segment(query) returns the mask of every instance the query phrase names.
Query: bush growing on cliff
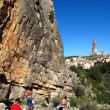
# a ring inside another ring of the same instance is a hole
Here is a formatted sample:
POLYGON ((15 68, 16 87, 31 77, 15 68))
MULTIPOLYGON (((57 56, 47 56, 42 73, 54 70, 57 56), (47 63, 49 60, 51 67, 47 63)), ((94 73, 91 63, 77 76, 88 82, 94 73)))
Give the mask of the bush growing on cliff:
POLYGON ((79 106, 78 105, 74 99, 75 98, 70 98, 70 104, 72 108, 75 107, 79 106))
POLYGON ((54 11, 51 11, 49 14, 49 19, 51 23, 54 23, 54 11))
POLYGON ((75 95, 78 97, 84 96, 85 92, 84 94, 84 88, 81 86, 77 86, 77 88, 75 88, 75 95))

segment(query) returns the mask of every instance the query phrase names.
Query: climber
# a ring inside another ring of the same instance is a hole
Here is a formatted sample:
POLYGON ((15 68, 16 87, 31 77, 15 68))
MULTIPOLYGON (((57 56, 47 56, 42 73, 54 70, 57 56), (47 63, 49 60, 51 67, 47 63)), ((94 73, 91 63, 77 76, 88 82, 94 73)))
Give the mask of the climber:
POLYGON ((11 110, 22 110, 22 109, 20 105, 20 99, 18 97, 13 104, 12 103, 11 110))
POLYGON ((32 91, 31 90, 27 90, 25 96, 26 94, 26 100, 27 110, 32 110, 33 109, 32 96, 32 91))
POLYGON ((59 105, 58 105, 56 109, 59 110, 64 110, 62 109, 67 107, 67 97, 65 95, 61 100, 59 105))

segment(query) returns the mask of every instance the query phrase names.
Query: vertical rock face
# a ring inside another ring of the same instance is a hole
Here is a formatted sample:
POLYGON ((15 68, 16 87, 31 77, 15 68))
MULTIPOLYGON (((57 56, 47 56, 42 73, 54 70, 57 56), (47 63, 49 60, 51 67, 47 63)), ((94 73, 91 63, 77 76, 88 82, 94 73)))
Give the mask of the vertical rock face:
POLYGON ((46 95, 46 89, 49 88, 53 91, 53 95, 58 95, 58 92, 61 92, 61 90, 64 86, 64 76, 65 78, 64 66, 63 47, 59 35, 57 28, 56 22, 54 16, 53 1, 51 0, 0 0, 0 3, 2 3, 0 11, 0 84, 1 90, 0 88, 0 93, 4 97, 8 97, 6 98, 13 96, 13 94, 18 94, 16 95, 22 96, 26 89, 32 89, 33 91, 34 96, 41 95, 46 95))

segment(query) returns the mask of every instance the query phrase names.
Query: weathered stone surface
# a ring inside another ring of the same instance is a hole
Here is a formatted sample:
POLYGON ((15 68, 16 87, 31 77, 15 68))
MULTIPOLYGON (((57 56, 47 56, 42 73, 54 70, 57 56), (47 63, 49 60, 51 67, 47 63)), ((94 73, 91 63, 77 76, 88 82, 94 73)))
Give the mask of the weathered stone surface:
POLYGON ((0 110, 5 110, 5 106, 6 107, 4 103, 0 103, 0 110))
POLYGON ((4 76, 6 81, 4 82, 0 80, 0 86, 2 86, 2 84, 6 85, 8 84, 7 88, 3 89, 3 86, 0 90, 0 95, 4 90, 4 94, 3 97, 13 97, 14 93, 21 97, 25 90, 27 89, 31 89, 35 92, 33 92, 33 96, 37 98, 38 95, 45 95, 45 92, 47 88, 51 89, 52 94, 58 94, 62 92, 64 87, 66 86, 66 88, 70 89, 72 84, 72 76, 66 75, 64 65, 63 46, 60 38, 58 33, 54 12, 53 5, 53 1, 51 0, 9 0, 2 2, 0 1, 0 7, 1 5, 0 14, 0 21, 1 19, 0 26, 0 67, 2 71, 0 73, 0 79, 4 76), (2 14, 4 13, 5 15, 2 14))

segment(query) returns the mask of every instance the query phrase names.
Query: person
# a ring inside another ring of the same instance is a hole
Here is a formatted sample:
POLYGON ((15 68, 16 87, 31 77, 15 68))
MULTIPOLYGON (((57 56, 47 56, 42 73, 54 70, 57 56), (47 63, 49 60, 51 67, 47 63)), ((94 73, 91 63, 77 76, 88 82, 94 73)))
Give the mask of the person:
POLYGON ((45 98, 45 99, 47 103, 48 106, 50 102, 51 92, 51 90, 48 86, 46 90, 47 94, 45 98))
POLYGON ((18 97, 13 104, 12 103, 11 110, 22 110, 22 109, 20 105, 20 99, 18 97))
POLYGON ((33 109, 32 96, 32 91, 28 90, 26 92, 26 101, 27 109, 25 110, 32 110, 33 109))
POLYGON ((16 94, 14 97, 15 98, 10 99, 11 102, 14 103, 18 101, 20 104, 20 100, 16 94))
POLYGON ((69 110, 72 109, 70 104, 70 100, 68 98, 67 101, 67 107, 69 110))
POLYGON ((56 109, 59 110, 64 110, 62 109, 67 107, 67 97, 65 95, 61 100, 59 105, 58 105, 56 109))

